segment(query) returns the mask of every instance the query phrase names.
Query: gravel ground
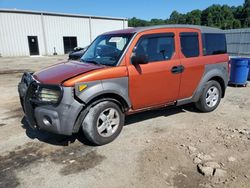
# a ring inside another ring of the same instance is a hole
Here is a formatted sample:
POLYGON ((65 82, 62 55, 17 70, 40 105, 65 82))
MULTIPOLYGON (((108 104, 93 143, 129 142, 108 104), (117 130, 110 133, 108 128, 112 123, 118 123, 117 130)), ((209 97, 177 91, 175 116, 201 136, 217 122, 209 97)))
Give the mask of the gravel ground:
POLYGON ((27 188, 40 187, 111 187, 165 187, 191 188, 198 187, 250 187, 250 87, 242 88, 228 88, 226 95, 218 109, 212 113, 204 114, 197 112, 191 105, 180 107, 172 107, 133 115, 126 118, 126 124, 120 136, 113 143, 100 147, 95 147, 87 145, 82 133, 69 137, 60 136, 48 133, 31 130, 27 125, 18 100, 17 85, 24 71, 35 71, 66 58, 67 57, 55 57, 15 58, 0 58, 0 96, 1 100, 0 105, 0 187, 23 187, 27 188))

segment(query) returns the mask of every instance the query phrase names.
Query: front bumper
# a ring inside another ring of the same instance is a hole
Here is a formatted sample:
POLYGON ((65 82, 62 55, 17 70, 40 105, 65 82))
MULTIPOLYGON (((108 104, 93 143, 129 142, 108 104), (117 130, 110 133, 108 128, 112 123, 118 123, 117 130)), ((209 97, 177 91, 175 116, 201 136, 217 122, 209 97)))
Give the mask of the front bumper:
POLYGON ((62 97, 59 103, 55 105, 38 102, 34 99, 34 94, 36 91, 37 81, 33 79, 32 75, 28 73, 25 73, 21 81, 18 86, 18 90, 22 106, 30 127, 39 129, 44 130, 58 134, 67 135, 71 135, 74 131, 74 126, 78 116, 84 106, 76 100, 74 99, 73 88, 69 87, 63 87, 62 97))

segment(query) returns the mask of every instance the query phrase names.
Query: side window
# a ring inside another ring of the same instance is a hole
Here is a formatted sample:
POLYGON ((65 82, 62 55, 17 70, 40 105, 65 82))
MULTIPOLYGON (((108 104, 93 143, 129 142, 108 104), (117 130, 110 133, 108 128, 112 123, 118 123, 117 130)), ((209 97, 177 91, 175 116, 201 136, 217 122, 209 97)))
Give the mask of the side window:
POLYGON ((204 34, 202 35, 203 41, 203 51, 205 56, 208 55, 212 55, 223 54, 227 53, 227 49, 226 40, 225 34, 204 34))
POLYGON ((170 60, 174 54, 175 50, 174 39, 174 34, 170 34, 148 35, 142 37, 139 41, 135 49, 134 53, 137 55, 146 55, 148 58, 148 62, 156 62, 161 61, 170 60))
POLYGON ((198 57, 199 55, 199 44, 198 33, 193 33, 189 32, 191 33, 182 33, 180 34, 181 46, 181 50, 183 54, 186 58, 194 57, 198 57))

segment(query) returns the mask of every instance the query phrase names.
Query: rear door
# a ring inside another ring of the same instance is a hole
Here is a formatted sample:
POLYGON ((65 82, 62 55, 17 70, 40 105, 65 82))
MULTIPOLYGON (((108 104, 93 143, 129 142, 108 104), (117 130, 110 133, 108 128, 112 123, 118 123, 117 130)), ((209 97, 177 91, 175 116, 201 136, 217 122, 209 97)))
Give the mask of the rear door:
POLYGON ((176 41, 176 35, 175 30, 172 29, 160 32, 155 31, 147 32, 143 34, 139 34, 133 42, 127 54, 126 59, 128 64, 129 80, 129 93, 132 104, 133 110, 144 108, 151 107, 164 104, 175 101, 177 99, 179 90, 180 82, 180 74, 172 72, 172 68, 180 66, 180 62, 178 56, 176 41), (138 51, 147 55, 149 60, 149 64, 137 65, 131 65, 131 56, 138 51))
POLYGON ((201 37, 200 31, 196 29, 178 29, 177 35, 179 39, 178 40, 180 47, 180 57, 181 65, 182 65, 184 69, 181 75, 181 79, 180 90, 179 94, 178 99, 185 99, 191 97, 194 93, 203 75, 205 67, 205 63, 203 57, 201 37))

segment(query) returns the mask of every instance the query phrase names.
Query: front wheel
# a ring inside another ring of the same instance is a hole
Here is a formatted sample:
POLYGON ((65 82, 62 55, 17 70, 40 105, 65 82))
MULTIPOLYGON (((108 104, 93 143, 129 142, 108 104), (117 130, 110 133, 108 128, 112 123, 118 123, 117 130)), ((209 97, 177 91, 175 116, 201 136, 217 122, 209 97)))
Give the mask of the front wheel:
POLYGON ((210 112, 215 110, 218 106, 221 100, 222 92, 222 90, 220 84, 216 81, 212 80, 208 82, 207 83, 199 100, 196 104, 195 104, 198 109, 203 112, 210 112))
POLYGON ((106 102, 101 102, 94 106, 89 110, 89 112, 83 121, 82 126, 83 131, 85 136, 86 136, 89 141, 96 145, 103 145, 107 144, 111 142, 116 138, 117 138, 123 128, 125 116, 122 112, 119 106, 113 102, 105 101, 106 102))

